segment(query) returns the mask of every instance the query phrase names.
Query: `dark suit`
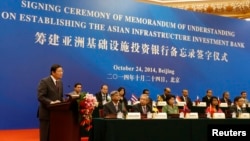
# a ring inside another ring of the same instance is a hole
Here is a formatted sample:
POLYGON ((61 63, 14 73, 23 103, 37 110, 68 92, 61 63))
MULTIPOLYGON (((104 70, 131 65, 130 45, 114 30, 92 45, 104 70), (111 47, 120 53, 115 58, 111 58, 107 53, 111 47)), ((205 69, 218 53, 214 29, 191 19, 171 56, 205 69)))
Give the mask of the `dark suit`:
POLYGON ((40 82, 38 88, 38 101, 40 102, 38 111, 37 115, 40 121, 40 141, 48 141, 49 139, 49 127, 50 111, 48 110, 48 106, 49 106, 51 101, 59 100, 62 101, 63 95, 63 85, 61 81, 58 82, 58 89, 56 86, 52 78, 49 76, 50 77, 43 78, 40 82))
MULTIPOLYGON (((143 113, 142 105, 139 103, 135 105, 133 105, 132 110, 134 112, 140 112, 142 115, 143 113)), ((150 105, 146 105, 146 112, 150 112, 153 113, 152 108, 150 105)))
POLYGON ((128 102, 126 98, 127 97, 123 97, 123 99, 118 101, 124 106, 123 109, 124 107, 127 112, 128 107, 128 102))
MULTIPOLYGON (((98 103, 98 108, 103 108, 103 103, 102 105, 103 99, 103 97, 101 92, 99 92, 95 94, 96 96, 97 101, 99 104, 98 103)), ((108 94, 106 94, 106 101, 108 97, 108 94)))
POLYGON ((110 114, 117 114, 118 112, 122 112, 122 104, 118 102, 118 110, 116 110, 116 108, 113 102, 111 101, 109 102, 105 104, 104 103, 103 110, 104 117, 110 114))
POLYGON ((163 101, 167 101, 167 97, 172 95, 176 95, 174 94, 170 93, 166 95, 164 94, 160 95, 163 100, 163 101))
POLYGON ((229 99, 226 101, 224 100, 226 99, 222 98, 221 97, 220 102, 224 103, 225 102, 227 102, 228 106, 232 105, 230 104, 232 103, 230 99, 229 99))
POLYGON ((229 109, 232 114, 233 112, 236 113, 236 117, 240 116, 239 115, 239 113, 247 113, 247 112, 246 108, 241 108, 241 111, 238 110, 236 105, 232 105, 232 107, 231 105, 229 109))
POLYGON ((205 96, 202 98, 202 102, 206 102, 206 106, 209 106, 210 104, 210 98, 209 100, 207 96, 205 96))
MULTIPOLYGON (((165 94, 161 94, 163 95, 160 95, 164 102, 165 101, 166 101, 167 96, 165 94)), ((170 95, 170 94, 169 93, 169 95, 170 95)))
MULTIPOLYGON (((187 107, 191 110, 193 104, 192 103, 191 99, 188 97, 186 97, 186 103, 187 107)), ((184 96, 182 96, 180 97, 181 101, 185 102, 184 101, 184 96)))
MULTIPOLYGON (((148 97, 149 99, 147 106, 148 104, 151 108, 153 106, 153 102, 152 98, 148 97)), ((140 102, 140 99, 139 100, 140 102)))
POLYGON ((149 97, 149 101, 148 104, 151 108, 153 106, 153 102, 152 98, 149 97))

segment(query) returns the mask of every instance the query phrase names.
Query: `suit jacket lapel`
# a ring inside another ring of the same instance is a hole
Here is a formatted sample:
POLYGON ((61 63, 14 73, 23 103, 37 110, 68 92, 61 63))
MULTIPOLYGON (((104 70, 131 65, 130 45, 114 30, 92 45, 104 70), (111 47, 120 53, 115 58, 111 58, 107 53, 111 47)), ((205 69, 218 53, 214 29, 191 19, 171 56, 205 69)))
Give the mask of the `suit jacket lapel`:
POLYGON ((56 86, 52 78, 50 76, 50 84, 54 89, 56 93, 58 93, 57 90, 56 86))
POLYGON ((122 103, 119 103, 118 106, 118 111, 122 111, 123 110, 122 107, 122 103))
POLYGON ((142 105, 140 104, 138 104, 140 113, 143 113, 142 105))
POLYGON ((61 96, 63 89, 62 82, 60 81, 57 82, 59 83, 58 90, 59 88, 58 92, 60 99, 61 97, 61 96))
POLYGON ((59 91, 57 88, 52 78, 50 76, 50 81, 49 82, 53 89, 54 93, 55 94, 57 95, 54 95, 56 99, 61 100, 61 94, 60 96, 62 86, 60 80, 58 83, 59 87, 59 91))
POLYGON ((151 112, 151 106, 147 105, 146 106, 146 110, 147 112, 151 112))
POLYGON ((112 112, 116 113, 116 109, 114 104, 111 100, 111 104, 112 112))

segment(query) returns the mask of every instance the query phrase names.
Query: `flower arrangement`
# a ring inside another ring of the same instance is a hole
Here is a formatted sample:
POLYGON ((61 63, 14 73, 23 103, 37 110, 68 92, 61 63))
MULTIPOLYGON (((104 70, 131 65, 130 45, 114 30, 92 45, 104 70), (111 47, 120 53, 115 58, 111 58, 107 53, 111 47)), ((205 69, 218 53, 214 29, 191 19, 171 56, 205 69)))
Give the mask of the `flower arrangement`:
POLYGON ((153 106, 152 110, 154 113, 158 113, 159 111, 157 107, 155 106, 153 106))
POLYGON ((78 102, 79 114, 80 126, 84 126, 85 128, 85 130, 89 131, 92 127, 91 122, 92 124, 92 114, 95 107, 95 105, 97 102, 96 97, 92 95, 94 94, 85 93, 81 93, 78 100, 76 101, 78 102))

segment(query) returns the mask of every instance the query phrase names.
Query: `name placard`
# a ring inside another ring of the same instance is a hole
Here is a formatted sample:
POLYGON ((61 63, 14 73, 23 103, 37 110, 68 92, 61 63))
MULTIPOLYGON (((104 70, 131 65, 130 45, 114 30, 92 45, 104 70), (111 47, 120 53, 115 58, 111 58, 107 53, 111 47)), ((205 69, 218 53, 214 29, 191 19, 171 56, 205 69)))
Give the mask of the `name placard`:
POLYGON ((117 115, 117 119, 122 119, 123 117, 123 113, 122 112, 118 112, 117 115))
POLYGON ((132 104, 135 105, 141 102, 139 101, 137 101, 132 104))
POLYGON ((71 94, 70 96, 73 98, 77 98, 81 95, 75 94, 71 94))
POLYGON ((213 113, 213 119, 225 119, 225 114, 223 113, 213 113))
POLYGON ((245 103, 241 106, 244 108, 246 108, 246 104, 245 103))
POLYGON ((127 105, 132 105, 132 103, 129 99, 127 103, 129 104, 127 105))
POLYGON ((126 119, 141 119, 141 115, 140 112, 128 112, 128 115, 127 113, 126 119))
POLYGON ((239 117, 237 118, 242 119, 249 119, 250 118, 250 114, 248 113, 243 113, 239 114, 239 117))
POLYGON ((156 102, 154 100, 152 103, 152 106, 156 106, 156 102))
POLYGON ((189 113, 186 113, 185 119, 198 119, 199 117, 197 112, 193 112, 189 113))
POLYGON ((147 115, 147 119, 152 119, 153 114, 150 112, 148 112, 147 115))
POLYGON ((197 106, 200 107, 206 107, 206 105, 207 107, 206 102, 199 102, 197 106))
POLYGON ((157 106, 166 106, 167 103, 164 101, 159 101, 158 103, 157 101, 157 106))
POLYGON ((177 106, 184 106, 186 103, 187 102, 177 102, 177 106))
POLYGON ((228 107, 228 104, 225 102, 221 103, 220 102, 220 107, 228 107))
POLYGON ((167 113, 162 113, 164 112, 160 113, 154 113, 153 115, 153 119, 167 119, 167 113))
POLYGON ((193 104, 191 105, 196 106, 196 103, 194 102, 191 103, 193 104))

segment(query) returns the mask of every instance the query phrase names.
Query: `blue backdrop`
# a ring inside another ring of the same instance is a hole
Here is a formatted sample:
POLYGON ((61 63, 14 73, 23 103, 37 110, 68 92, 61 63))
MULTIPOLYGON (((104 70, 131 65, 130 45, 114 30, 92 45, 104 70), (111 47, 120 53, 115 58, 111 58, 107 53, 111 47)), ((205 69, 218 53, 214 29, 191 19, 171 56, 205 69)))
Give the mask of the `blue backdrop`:
POLYGON ((55 63, 61 64, 64 69, 63 81, 65 94, 73 90, 74 82, 82 82, 84 91, 91 93, 99 92, 101 84, 108 84, 109 91, 114 90, 121 86, 125 87, 127 92, 126 97, 130 98, 132 93, 139 96, 144 88, 150 89, 152 99, 156 99, 158 94, 162 94, 165 87, 170 87, 175 95, 179 95, 184 88, 189 90, 190 97, 194 100, 196 96, 203 97, 207 89, 212 89, 215 96, 221 97, 223 91, 229 91, 232 99, 243 90, 249 91, 250 67, 246 63, 250 60, 249 49, 249 43, 250 23, 240 20, 186 11, 138 2, 134 0, 93 0, 89 1, 77 0, 56 0, 52 1, 46 0, 9 0, 0 2, 0 25, 1 29, 0 36, 0 62, 1 66, 0 73, 0 111, 2 111, 0 118, 0 129, 21 128, 33 128, 38 126, 36 115, 38 105, 37 96, 37 87, 40 79, 49 75, 51 65, 55 63))

